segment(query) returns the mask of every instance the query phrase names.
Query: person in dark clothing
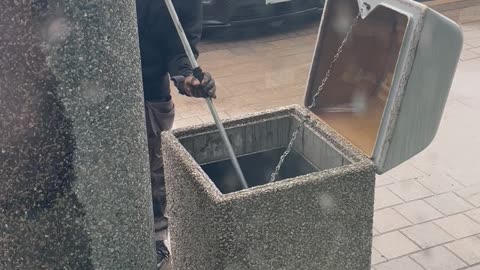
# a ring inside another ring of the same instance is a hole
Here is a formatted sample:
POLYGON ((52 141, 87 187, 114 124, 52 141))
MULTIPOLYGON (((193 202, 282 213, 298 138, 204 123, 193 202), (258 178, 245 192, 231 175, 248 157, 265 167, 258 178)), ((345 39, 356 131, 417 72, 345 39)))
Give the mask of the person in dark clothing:
MULTIPOLYGON (((159 270, 168 260, 169 252, 164 242, 167 237, 168 220, 165 214, 166 201, 162 158, 161 153, 160 132, 172 129, 175 111, 170 90, 169 76, 181 94, 194 97, 215 97, 215 83, 210 74, 206 72, 202 82, 198 81, 192 74, 192 68, 164 1, 165 0, 136 0, 137 15, 140 45, 142 72, 145 102, 146 119, 153 199, 155 224, 155 234, 157 249, 157 261, 159 270)), ((174 0, 173 2, 195 56, 198 57, 199 53, 197 46, 201 38, 203 13, 201 0, 174 0)))

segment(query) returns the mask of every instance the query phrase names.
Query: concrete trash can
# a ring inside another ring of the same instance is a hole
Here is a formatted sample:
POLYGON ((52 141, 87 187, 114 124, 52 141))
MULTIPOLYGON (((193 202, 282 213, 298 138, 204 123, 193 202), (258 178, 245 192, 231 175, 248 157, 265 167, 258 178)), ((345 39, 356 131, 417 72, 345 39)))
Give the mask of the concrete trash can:
POLYGON ((372 228, 375 173, 373 163, 347 144, 326 126, 313 121, 304 127, 294 147, 295 154, 290 155, 283 169, 298 165, 297 170, 282 172, 281 176, 289 179, 265 185, 281 153, 275 150, 282 150, 288 143, 290 131, 294 129, 304 117, 300 107, 290 107, 249 116, 227 123, 228 133, 237 154, 243 156, 239 160, 249 184, 253 188, 232 193, 237 187, 228 186, 229 177, 236 177, 229 161, 217 163, 227 158, 221 139, 213 126, 182 130, 175 136, 171 133, 164 134, 163 142, 172 245, 174 269, 368 269, 370 264, 371 232, 372 228), (209 168, 216 177, 217 182, 212 182, 206 172, 209 168), (225 170, 216 167, 224 166, 225 170))
MULTIPOLYGON (((235 176, 222 141, 214 125, 202 125, 164 133, 162 143, 165 166, 167 197, 174 269, 216 270, 279 269, 370 270, 375 175, 388 171, 423 150, 434 139, 449 92, 462 46, 461 31, 453 22, 419 3, 406 0, 368 0, 369 9, 364 9, 324 89, 318 97, 316 106, 310 111, 298 105, 245 116, 224 123, 250 188, 242 191, 236 184, 235 176), (266 183, 290 139, 292 132, 304 119, 307 119, 281 172, 279 181, 266 183)), ((305 106, 310 105, 331 61, 364 1, 336 0, 326 3, 305 96, 305 106)))

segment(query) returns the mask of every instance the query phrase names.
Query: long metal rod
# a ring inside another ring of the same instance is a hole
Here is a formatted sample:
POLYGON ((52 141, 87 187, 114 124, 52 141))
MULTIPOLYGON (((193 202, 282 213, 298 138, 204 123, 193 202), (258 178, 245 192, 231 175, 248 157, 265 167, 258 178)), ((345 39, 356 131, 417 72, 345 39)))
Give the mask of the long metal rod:
MULTIPOLYGON (((219 116, 211 98, 206 98, 207 104, 214 120, 227 149, 229 155, 233 166, 236 171, 242 186, 245 190, 249 187, 245 179, 239 164, 232 146, 230 142, 222 122, 219 116)), ((177 14, 174 6, 171 0, 165 0, 168 9, 178 33, 187 55, 193 69, 199 68, 199 66, 194 55, 189 43, 177 14)))
POLYGON ((247 189, 248 185, 244 177, 243 173, 236 157, 236 155, 230 142, 224 127, 218 114, 211 98, 207 98, 206 100, 209 108, 216 124, 220 134, 225 144, 233 166, 236 171, 242 186, 242 188, 247 189))

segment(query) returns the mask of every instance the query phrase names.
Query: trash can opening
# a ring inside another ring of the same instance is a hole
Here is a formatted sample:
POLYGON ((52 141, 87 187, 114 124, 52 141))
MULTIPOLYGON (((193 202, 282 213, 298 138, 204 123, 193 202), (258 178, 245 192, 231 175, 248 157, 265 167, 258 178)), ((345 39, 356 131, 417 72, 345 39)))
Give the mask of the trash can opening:
MULTIPOLYGON (((280 116, 266 114, 265 118, 255 119, 255 121, 244 121, 238 125, 229 125, 226 130, 239 161, 249 187, 259 186, 269 183, 270 177, 289 142, 293 130, 302 123, 303 115, 294 110, 295 113, 280 116)), ((347 158, 347 155, 336 148, 334 143, 313 124, 309 123, 303 125, 291 152, 287 157, 277 180, 287 180, 300 176, 348 165, 353 163, 352 158, 347 158)), ((222 141, 217 131, 212 129, 193 135, 178 138, 181 143, 203 170, 220 192, 224 194, 235 192, 242 189, 234 169, 229 159, 222 141)))
MULTIPOLYGON (((249 187, 257 186, 268 183, 271 175, 274 171, 280 157, 284 152, 286 148, 277 148, 271 150, 240 156, 238 160, 243 171, 249 187)), ((202 168, 222 193, 229 193, 240 190, 238 177, 234 169, 230 160, 222 160, 202 165, 202 168)), ((293 149, 287 157, 278 177, 278 180, 286 179, 319 171, 319 169, 303 156, 293 149)))

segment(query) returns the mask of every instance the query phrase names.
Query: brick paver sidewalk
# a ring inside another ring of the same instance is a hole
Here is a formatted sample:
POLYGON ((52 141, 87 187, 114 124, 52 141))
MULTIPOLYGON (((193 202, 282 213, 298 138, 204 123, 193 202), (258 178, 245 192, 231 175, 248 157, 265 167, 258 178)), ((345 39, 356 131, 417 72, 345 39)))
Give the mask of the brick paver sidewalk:
MULTIPOLYGON (((480 57, 480 22, 463 25, 465 45, 441 126, 435 141, 426 151, 394 170, 377 178, 372 264, 375 270, 457 269, 480 270, 480 57)), ((295 103, 302 104, 305 85, 317 30, 314 24, 296 31, 234 41, 207 42, 202 45, 203 53, 200 60, 204 68, 212 73, 218 82, 219 99, 215 102, 223 118, 295 103)), ((175 96, 178 115, 175 127, 212 121, 204 101, 175 96)))

